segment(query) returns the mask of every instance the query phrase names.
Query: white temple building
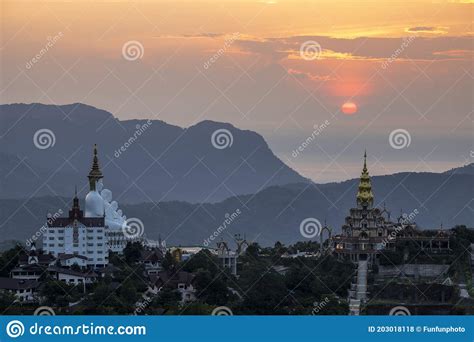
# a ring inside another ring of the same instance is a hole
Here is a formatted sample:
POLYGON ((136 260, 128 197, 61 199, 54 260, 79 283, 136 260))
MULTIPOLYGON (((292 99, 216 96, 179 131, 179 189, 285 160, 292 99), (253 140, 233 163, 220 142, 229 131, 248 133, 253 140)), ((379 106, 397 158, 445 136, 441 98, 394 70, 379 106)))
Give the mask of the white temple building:
POLYGON ((123 230, 126 225, 126 217, 118 207, 118 203, 112 200, 112 191, 103 188, 102 175, 99 165, 96 145, 95 144, 92 166, 88 176, 89 182, 89 191, 85 199, 85 213, 80 209, 76 191, 73 201, 73 206, 68 217, 58 218, 48 224, 48 228, 43 237, 43 249, 46 253, 50 253, 57 257, 61 254, 73 254, 87 257, 87 266, 98 268, 105 266, 108 262, 109 250, 118 253, 122 253, 128 241, 124 235, 123 230))

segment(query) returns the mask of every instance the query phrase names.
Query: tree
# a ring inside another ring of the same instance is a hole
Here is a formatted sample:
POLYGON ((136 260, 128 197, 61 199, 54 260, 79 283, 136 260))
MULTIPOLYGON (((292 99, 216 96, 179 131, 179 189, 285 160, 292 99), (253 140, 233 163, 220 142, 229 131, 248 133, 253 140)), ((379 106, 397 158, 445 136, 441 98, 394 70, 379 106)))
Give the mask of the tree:
POLYGON ((19 245, 17 245, 17 246, 2 253, 0 257, 0 276, 3 277, 9 277, 10 273, 11 270, 18 264, 18 260, 19 256, 23 250, 23 248, 19 245))
POLYGON ((164 287, 159 293, 155 300, 154 299, 151 305, 151 306, 156 307, 164 307, 162 306, 169 307, 178 306, 180 299, 181 301, 181 296, 179 292, 176 290, 169 287, 164 287))
POLYGON ((164 258, 163 263, 162 261, 162 266, 164 270, 169 271, 173 269, 174 269, 175 263, 175 261, 173 257, 169 251, 167 251, 164 258))
POLYGON ((139 259, 143 250, 143 245, 139 242, 128 242, 126 246, 123 251, 124 256, 127 263, 136 263, 139 259))
POLYGON ((245 314, 284 314, 288 312, 285 309, 289 298, 283 277, 271 269, 270 264, 258 263, 248 265, 241 273, 239 280, 239 286, 245 293, 244 300, 239 310, 245 314))
POLYGON ((200 269, 196 275, 195 282, 197 293, 200 299, 208 304, 215 305, 222 305, 222 303, 227 303, 229 296, 229 291, 227 287, 227 279, 223 272, 217 275, 212 273, 208 270, 200 269))
POLYGON ((0 309, 3 313, 4 314, 9 314, 4 311, 7 310, 13 305, 17 298, 11 293, 7 291, 0 291, 0 309))
POLYGON ((42 284, 40 291, 40 295, 44 300, 44 304, 48 306, 68 307, 69 303, 74 301, 80 298, 80 294, 78 289, 74 286, 59 280, 48 280, 42 284))
POLYGON ((119 298, 125 303, 131 305, 135 304, 141 296, 137 293, 137 290, 131 281, 126 281, 120 288, 120 294, 119 298))
POLYGON ((245 255, 246 258, 250 259, 250 263, 253 260, 257 260, 259 257, 259 253, 261 249, 261 248, 258 243, 251 243, 246 250, 245 255))
POLYGON ((201 250, 200 252, 190 258, 183 266, 183 270, 189 272, 195 272, 198 270, 207 270, 212 274, 216 274, 219 270, 219 260, 207 250, 201 250))

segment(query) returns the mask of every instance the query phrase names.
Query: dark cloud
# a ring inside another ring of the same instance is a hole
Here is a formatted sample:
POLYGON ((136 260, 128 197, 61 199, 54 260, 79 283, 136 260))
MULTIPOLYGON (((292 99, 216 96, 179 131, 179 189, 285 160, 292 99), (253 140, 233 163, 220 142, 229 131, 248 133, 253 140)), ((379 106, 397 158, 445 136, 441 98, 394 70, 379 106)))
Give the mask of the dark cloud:
POLYGON ((305 41, 315 41, 321 45, 322 51, 346 54, 348 58, 371 59, 386 59, 396 54, 398 59, 425 60, 454 59, 466 59, 465 55, 447 55, 437 53, 440 51, 472 51, 472 37, 465 36, 455 37, 418 37, 412 34, 408 37, 390 38, 361 37, 353 39, 341 38, 336 38, 325 36, 297 36, 282 38, 271 38, 259 41, 241 39, 236 42, 242 49, 246 51, 263 55, 271 58, 274 60, 281 60, 292 55, 298 55, 300 47, 305 41))
POLYGON ((419 26, 415 27, 411 27, 406 30, 409 32, 433 32, 440 31, 441 28, 430 26, 419 26))

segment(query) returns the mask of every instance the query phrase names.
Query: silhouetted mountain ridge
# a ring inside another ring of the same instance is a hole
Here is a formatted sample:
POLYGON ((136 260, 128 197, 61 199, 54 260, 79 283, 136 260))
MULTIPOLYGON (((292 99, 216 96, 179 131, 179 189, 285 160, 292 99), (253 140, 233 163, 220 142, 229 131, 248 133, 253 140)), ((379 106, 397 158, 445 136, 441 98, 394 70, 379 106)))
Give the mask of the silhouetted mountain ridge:
POLYGON ((84 104, 73 104, 60 106, 37 104, 0 105, 1 138, 0 153, 12 160, 17 159, 19 164, 5 165, 0 173, 0 198, 21 198, 32 196, 58 195, 68 197, 75 183, 83 188, 87 187, 87 174, 91 163, 93 143, 98 143, 100 163, 103 169, 105 186, 111 189, 126 202, 133 203, 178 199, 193 202, 215 202, 231 196, 256 192, 267 186, 309 181, 287 166, 273 154, 262 136, 249 130, 241 130, 230 124, 206 120, 185 128, 168 124, 160 120, 118 120, 110 113, 84 104), (33 142, 34 135, 40 128, 53 131, 55 145, 46 149, 37 149, 33 142), (211 141, 214 131, 227 130, 232 134, 232 144, 224 149, 215 148, 211 141), (43 170, 37 174, 55 175, 44 184, 46 178, 35 174, 35 170, 43 170), (23 182, 24 177, 16 177, 21 174, 29 174, 30 178, 23 182))
MULTIPOLYGON (((220 236, 229 241, 235 233, 245 234, 249 240, 255 240, 264 245, 272 245, 278 240, 285 243, 306 240, 300 235, 299 226, 302 220, 309 217, 317 218, 322 224, 325 220, 335 233, 339 231, 350 208, 355 206, 355 197, 357 190, 358 178, 338 183, 320 184, 297 183, 284 186, 270 186, 255 194, 243 195, 228 198, 221 202, 196 204, 179 201, 125 205, 119 205, 127 216, 140 218, 144 223, 147 237, 157 239, 159 234, 172 245, 201 245, 222 223, 227 216, 238 209, 242 212, 220 236)), ((375 198, 375 205, 391 211, 391 218, 394 222, 402 213, 408 214, 419 211, 414 220, 421 229, 439 229, 441 224, 446 228, 458 225, 474 226, 474 218, 471 207, 474 181, 474 176, 464 174, 408 173, 401 173, 393 175, 371 177, 375 198)), ((65 212, 70 207, 71 198, 44 197, 27 200, 0 200, 0 220, 2 233, 9 239, 24 240, 36 232, 43 223, 34 217, 45 219, 47 212, 54 213, 60 208, 65 212)))

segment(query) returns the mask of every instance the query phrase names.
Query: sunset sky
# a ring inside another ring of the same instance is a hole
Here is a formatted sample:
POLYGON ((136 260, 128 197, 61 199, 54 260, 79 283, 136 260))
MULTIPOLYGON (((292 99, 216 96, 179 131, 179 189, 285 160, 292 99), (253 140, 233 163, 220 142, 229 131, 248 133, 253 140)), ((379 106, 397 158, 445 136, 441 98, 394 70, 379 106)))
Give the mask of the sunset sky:
POLYGON ((403 171, 441 171, 474 161, 473 110, 473 4, 468 1, 312 1, 285 0, 265 1, 85 1, 2 1, 0 103, 33 102, 60 104, 80 102, 108 110, 120 119, 139 118, 154 118, 185 127, 205 119, 228 122, 242 129, 250 129, 262 134, 276 155, 299 172, 319 183, 356 177, 360 174, 362 152, 367 148, 371 174, 384 174, 403 171), (393 149, 389 143, 389 134, 396 129, 403 129, 410 133, 411 143, 405 149, 393 149), (329 123, 309 147, 295 158, 291 153, 327 119, 329 123), (143 55, 135 60, 124 59, 123 46, 132 41, 141 44, 143 55), (48 51, 32 61, 49 44, 48 51))

